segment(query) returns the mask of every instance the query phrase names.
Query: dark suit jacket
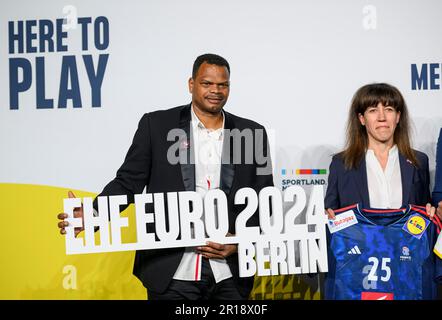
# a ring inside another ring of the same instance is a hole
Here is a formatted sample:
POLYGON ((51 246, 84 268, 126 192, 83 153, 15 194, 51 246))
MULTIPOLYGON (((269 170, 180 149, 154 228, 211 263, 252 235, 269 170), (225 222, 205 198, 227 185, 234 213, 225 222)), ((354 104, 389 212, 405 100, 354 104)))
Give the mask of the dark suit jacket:
POLYGON ((432 195, 433 205, 437 207, 439 202, 442 201, 442 128, 441 128, 437 146, 436 159, 436 166, 435 183, 433 193, 432 195))
MULTIPOLYGON (((338 209, 357 203, 361 203, 365 207, 370 207, 366 168, 365 155, 357 168, 349 170, 345 168, 342 157, 338 154, 333 157, 329 170, 328 185, 325 200, 325 208, 338 209)), ((430 201, 428 157, 423 152, 415 151, 419 163, 419 167, 415 167, 403 156, 399 153, 399 159, 402 182, 402 205, 412 204, 424 206, 430 201)))
MULTIPOLYGON (((140 121, 131 146, 122 165, 119 169, 115 178, 104 189, 100 195, 108 195, 127 194, 130 202, 133 202, 133 195, 141 193, 146 185, 148 193, 184 191, 195 191, 195 164, 188 163, 170 164, 167 158, 168 149, 177 141, 166 141, 169 130, 180 128, 186 132, 187 138, 184 145, 187 150, 186 160, 190 160, 190 129, 191 113, 190 104, 166 110, 157 111, 145 114, 140 121)), ((147 289, 160 293, 164 292, 168 286, 182 258, 184 248, 145 250, 136 252, 133 272, 147 289)), ((245 206, 234 205, 234 196, 237 190, 244 187, 250 187, 258 191, 264 187, 273 185, 273 178, 271 173, 264 175, 257 175, 256 170, 260 162, 253 158, 253 164, 237 164, 232 161, 221 166, 220 187, 227 195, 229 215, 229 232, 235 235, 235 219, 245 206)), ((253 286, 253 277, 239 279, 238 260, 236 253, 226 259, 241 295, 247 297, 253 286)), ((241 118, 225 111, 225 129, 264 129, 260 124, 247 119, 241 118)), ((258 212, 248 221, 255 225, 259 225, 258 212)), ((265 151, 269 152, 266 133, 261 142, 265 151)), ((228 139, 224 138, 223 156, 228 153, 228 139)), ((147 232, 154 232, 154 224, 147 224, 147 232)), ((244 153, 244 145, 240 148, 244 153)), ((151 206, 150 211, 145 212, 154 212, 151 206)))

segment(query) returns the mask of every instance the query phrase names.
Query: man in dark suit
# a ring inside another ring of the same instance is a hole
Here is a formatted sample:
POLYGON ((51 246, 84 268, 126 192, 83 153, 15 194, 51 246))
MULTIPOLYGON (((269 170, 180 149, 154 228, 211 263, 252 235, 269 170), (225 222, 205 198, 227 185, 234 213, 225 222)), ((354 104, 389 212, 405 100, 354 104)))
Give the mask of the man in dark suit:
MULTIPOLYGON (((146 185, 148 193, 187 191, 196 191, 203 196, 207 190, 219 188, 226 193, 228 204, 229 228, 228 235, 235 234, 235 219, 245 206, 234 204, 234 197, 237 190, 244 187, 250 187, 259 192, 262 188, 273 185, 272 171, 267 136, 263 127, 257 123, 250 120, 238 117, 222 110, 229 96, 230 80, 230 66, 224 58, 210 53, 198 57, 194 63, 192 75, 188 83, 192 99, 191 104, 145 114, 140 121, 131 146, 122 165, 118 171, 115 179, 110 182, 98 196, 127 194, 129 202, 133 202, 133 195, 141 193, 146 185), (252 141, 242 141, 241 136, 252 137, 252 141), (254 146, 250 155, 250 145, 254 146)), ((205 246, 194 248, 183 248, 144 250, 137 251, 133 271, 147 289, 149 299, 247 299, 253 286, 253 277, 239 278, 237 246, 232 244, 209 243, 205 246)), ((67 224, 63 212, 58 218, 64 220, 59 223, 60 231, 64 235, 67 224)), ((251 225, 259 225, 257 211, 249 221, 251 225)), ((153 232, 154 224, 146 224, 147 232, 153 232)), ((81 207, 76 212, 77 216, 82 214, 81 207)), ((81 232, 81 227, 75 233, 81 232)))

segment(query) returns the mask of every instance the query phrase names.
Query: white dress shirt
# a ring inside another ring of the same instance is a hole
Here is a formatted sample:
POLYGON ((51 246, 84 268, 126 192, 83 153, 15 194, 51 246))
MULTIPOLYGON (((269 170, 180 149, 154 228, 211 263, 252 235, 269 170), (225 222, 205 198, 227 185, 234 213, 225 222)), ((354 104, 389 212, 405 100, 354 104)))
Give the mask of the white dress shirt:
MULTIPOLYGON (((216 130, 207 129, 195 114, 192 105, 191 110, 191 128, 193 135, 193 149, 195 156, 195 184, 196 190, 203 198, 208 190, 219 188, 220 184, 221 160, 223 142, 224 114, 223 115, 223 126, 216 130)), ((187 247, 180 263, 172 279, 192 281, 199 281, 201 278, 201 269, 202 255, 196 252, 194 247, 187 247)), ((216 283, 233 276, 225 259, 208 259, 214 276, 216 283)))
POLYGON ((402 183, 398 149, 395 144, 389 151, 387 164, 384 171, 382 168, 380 163, 376 157, 373 150, 369 149, 366 153, 366 162, 367 178, 369 194, 370 208, 380 208, 384 209, 393 208, 400 208, 402 205, 402 183))

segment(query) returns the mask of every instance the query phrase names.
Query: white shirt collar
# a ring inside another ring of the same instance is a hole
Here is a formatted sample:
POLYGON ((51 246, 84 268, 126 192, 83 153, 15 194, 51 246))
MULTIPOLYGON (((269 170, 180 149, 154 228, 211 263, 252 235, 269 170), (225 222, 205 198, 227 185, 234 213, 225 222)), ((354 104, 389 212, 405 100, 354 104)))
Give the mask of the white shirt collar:
POLYGON ((211 133, 215 133, 220 135, 221 136, 223 132, 223 129, 225 125, 225 117, 224 112, 222 109, 221 111, 223 118, 223 123, 221 128, 214 130, 210 129, 206 129, 206 128, 199 118, 197 116, 195 112, 194 111, 194 107, 192 103, 191 108, 191 121, 193 129, 205 129, 209 131, 211 133))

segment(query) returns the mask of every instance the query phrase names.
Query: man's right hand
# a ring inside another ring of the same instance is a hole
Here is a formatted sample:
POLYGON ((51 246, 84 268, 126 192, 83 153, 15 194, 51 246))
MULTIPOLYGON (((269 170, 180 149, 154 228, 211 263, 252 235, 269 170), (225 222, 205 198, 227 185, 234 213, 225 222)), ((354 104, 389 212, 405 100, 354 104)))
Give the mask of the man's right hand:
MULTIPOLYGON (((60 232, 62 235, 66 234, 66 230, 65 229, 69 224, 65 219, 69 216, 65 213, 59 213, 57 216, 58 220, 59 219, 63 221, 58 222, 57 226, 60 228, 60 232)), ((77 218, 81 217, 83 219, 83 206, 79 207, 75 207, 73 213, 74 213, 74 217, 77 218)), ((74 229, 75 237, 82 231, 84 230, 84 220, 83 220, 82 227, 77 227, 74 229)), ((68 197, 71 198, 75 198, 75 196, 72 191, 68 191, 68 197)))
POLYGON ((334 210, 333 210, 330 208, 329 207, 326 211, 326 213, 328 217, 328 219, 332 219, 333 220, 335 219, 335 215, 334 210))

